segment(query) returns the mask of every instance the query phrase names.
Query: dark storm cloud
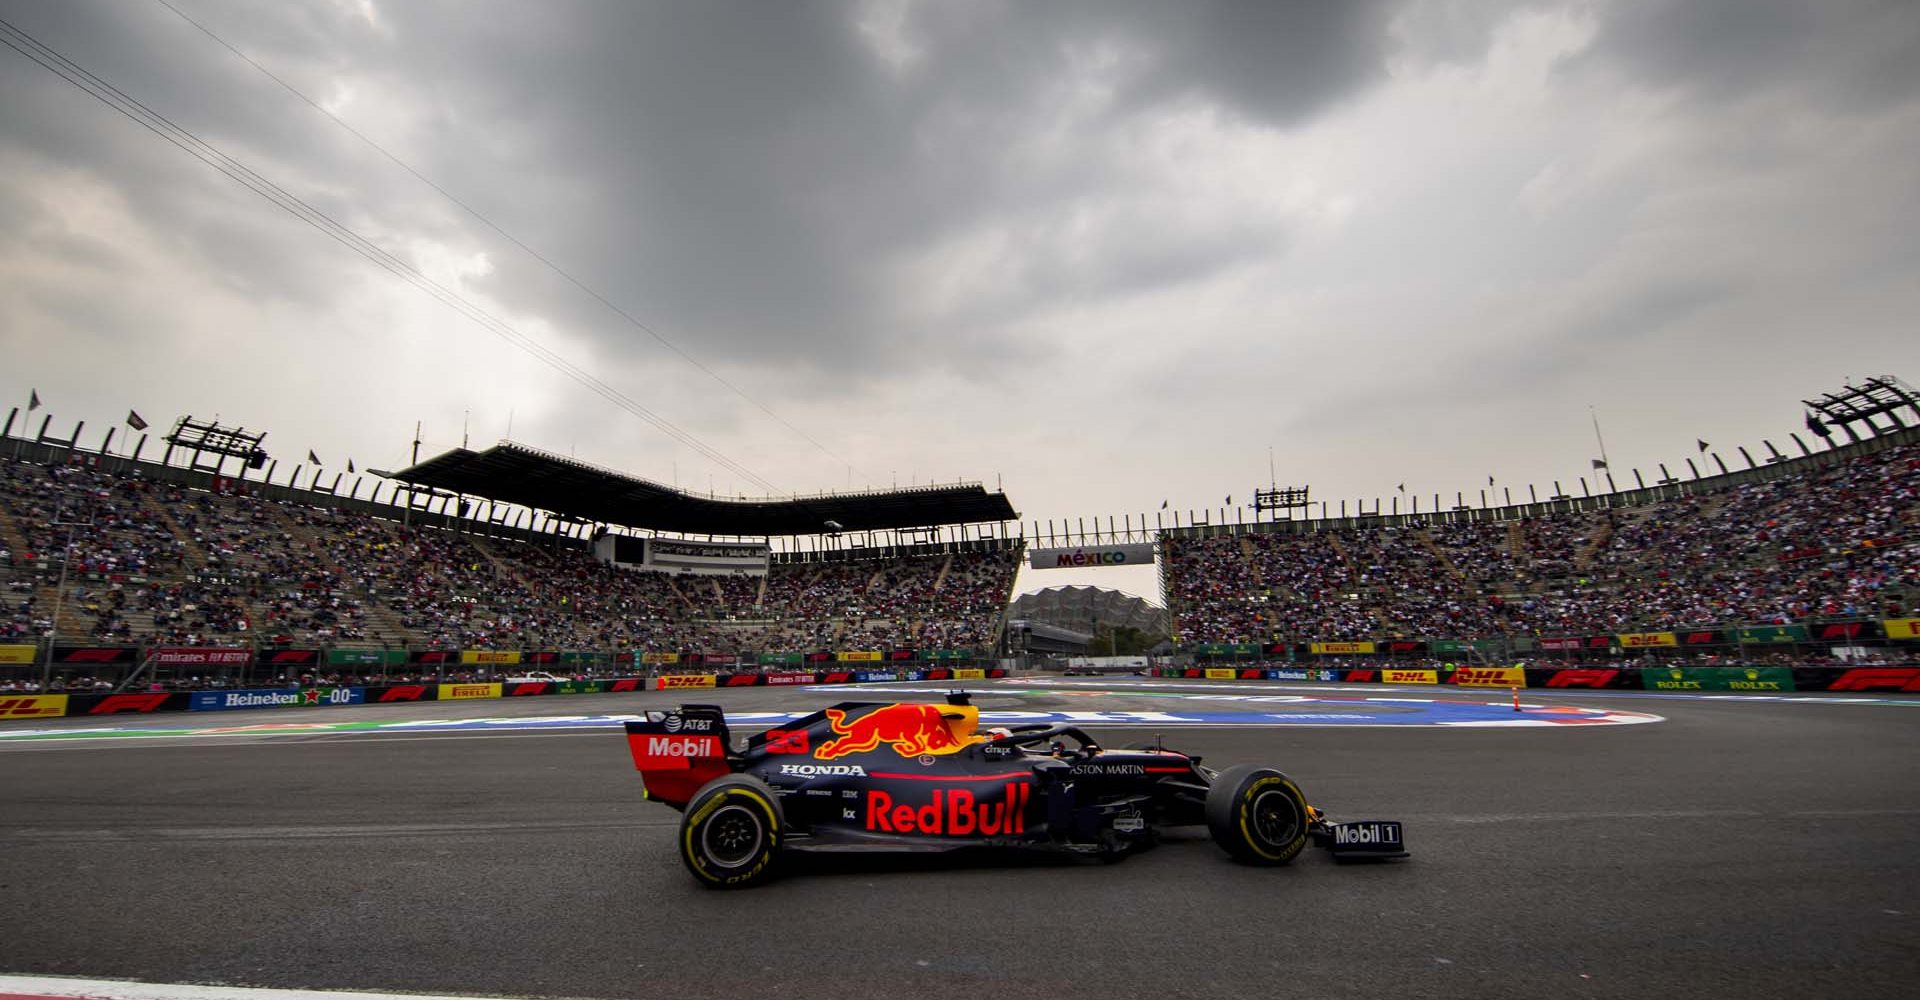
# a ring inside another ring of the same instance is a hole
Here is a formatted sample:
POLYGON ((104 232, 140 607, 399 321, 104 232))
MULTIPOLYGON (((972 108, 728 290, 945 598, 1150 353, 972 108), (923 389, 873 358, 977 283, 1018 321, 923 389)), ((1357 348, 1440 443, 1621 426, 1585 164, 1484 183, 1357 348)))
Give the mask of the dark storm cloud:
MULTIPOLYGON (((1376 4, 1087 5, 910 7, 902 27, 915 60, 897 73, 860 40, 855 7, 843 4, 699 4, 493 7, 408 4, 380 8, 394 42, 380 46, 372 31, 343 21, 340 30, 364 34, 360 70, 446 101, 448 111, 409 144, 429 151, 427 173, 701 357, 887 367, 966 331, 905 329, 876 306, 890 267, 986 211, 1015 218, 1052 210, 1062 199, 1098 197, 1125 175, 1126 165, 1102 161, 1106 136, 1138 116, 1184 102, 1225 102, 1229 112, 1278 126, 1299 123, 1377 77, 1383 41, 1376 4), (1088 153, 1035 163, 1008 154, 1054 123, 1079 80, 1076 60, 1102 45, 1119 46, 1141 63, 1118 73, 1112 100, 1062 136, 1088 153)), ((1209 234, 1192 245, 1115 246, 1113 262, 1083 262, 1068 280, 1180 281, 1215 267, 1222 248, 1209 234)), ((590 305, 560 302, 561 314, 646 354, 652 344, 590 305)), ((559 288, 537 269, 513 265, 491 279, 508 300, 559 288)), ((1055 279, 1036 273, 1030 283, 1036 296, 1055 287, 1055 279)), ((1254 240, 1242 252, 1261 254, 1271 241, 1254 240)))
MULTIPOLYGON (((342 280, 369 266, 283 211, 116 111, 9 50, 0 53, 0 80, 15 99, 0 102, 0 150, 46 176, 105 184, 160 240, 177 262, 190 262, 239 294, 326 307, 336 298, 342 280)), ((279 94, 262 88, 255 72, 234 62, 159 7, 146 4, 0 4, 0 14, 110 85, 338 220, 364 229, 370 221, 361 206, 377 205, 384 225, 419 230, 424 219, 387 195, 389 186, 376 175, 350 171, 352 150, 334 133, 286 107, 279 94)), ((96 234, 60 234, 58 219, 69 207, 47 199, 45 190, 26 207, 43 231, 33 236, 35 251, 51 257, 101 238, 96 234)))
MULTIPOLYGON (((1249 219, 1217 232, 1154 232, 1140 204, 1102 202, 1130 173, 1112 137, 1143 115, 1205 105, 1273 127, 1296 126, 1379 78, 1386 11, 1380 3, 908 5, 899 28, 915 55, 905 68, 888 65, 860 35, 861 6, 842 4, 380 4, 364 19, 349 5, 294 7, 183 3, 189 12, 322 101, 331 77, 355 81, 346 117, 363 121, 385 104, 416 109, 407 133, 383 140, 450 191, 700 358, 713 363, 790 364, 880 372, 957 345, 1029 354, 977 322, 1054 296, 1178 284, 1272 250, 1285 234, 1249 219), (912 322, 884 306, 893 268, 989 214, 1011 229, 1016 281, 986 312, 961 308, 949 324, 912 322), (1058 248, 1062 206, 1115 218, 1092 247, 1058 248), (1096 109, 1069 107, 1104 50, 1123 62, 1098 84, 1111 90, 1096 109), (1018 155, 1052 127, 1066 151, 1018 155)), ((367 232, 429 232, 456 242, 455 212, 157 5, 5 5, 11 18, 341 221, 367 232)), ((320 301, 355 262, 316 234, 288 237, 296 224, 130 124, 75 130, 70 116, 111 114, 73 93, 0 109, 5 136, 55 161, 82 164, 131 190, 167 190, 167 200, 136 200, 134 210, 244 292, 320 301)), ((654 342, 472 222, 460 222, 498 266, 480 287, 619 353, 665 361, 654 342)))
POLYGON ((1785 89, 1829 107, 1858 111, 1912 98, 1920 86, 1920 5, 1908 0, 1673 0, 1627 0, 1596 6, 1600 26, 1589 59, 1614 64, 1647 86, 1684 88, 1707 100, 1732 101, 1785 89))
MULTIPOLYGON (((538 3, 176 0, 188 11, 452 192, 858 463, 854 485, 927 472, 1006 475, 1024 510, 1111 509, 1102 490, 1138 470, 1142 505, 1249 461, 1236 438, 1286 440, 1315 481, 1364 488, 1384 463, 1444 484, 1528 464, 1528 449, 1561 449, 1552 419, 1507 421, 1499 440, 1473 431, 1490 413, 1555 414, 1599 384, 1639 412, 1666 412, 1685 371, 1709 368, 1742 389, 1727 411, 1820 390, 1827 354, 1899 371, 1914 294, 1914 4, 1723 2, 1094 3, 538 3), (1779 364, 1807 329, 1834 329, 1819 358, 1779 364)), ((169 391, 180 408, 240 351, 255 372, 299 371, 303 379, 224 381, 216 404, 316 442, 364 433, 361 456, 405 447, 417 418, 446 446, 472 406, 476 439, 498 435, 514 412, 517 437, 654 477, 704 484, 710 471, 669 441, 19 58, 0 54, 0 350, 18 371, 80 371, 46 396, 105 415, 169 391), (360 393, 352 422, 332 418, 332 385, 360 393)), ((785 488, 841 488, 850 478, 775 425, 150 0, 0 1, 0 12, 354 228, 427 268, 785 488)))

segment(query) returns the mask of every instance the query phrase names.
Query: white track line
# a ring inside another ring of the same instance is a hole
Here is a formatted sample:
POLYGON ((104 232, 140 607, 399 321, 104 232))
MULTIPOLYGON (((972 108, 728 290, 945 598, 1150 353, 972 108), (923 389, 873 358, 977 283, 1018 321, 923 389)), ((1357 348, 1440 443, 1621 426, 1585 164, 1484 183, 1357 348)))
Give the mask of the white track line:
POLYGON ((144 983, 123 981, 75 979, 60 977, 0 975, 0 996, 44 998, 94 998, 98 1000, 470 1000, 465 998, 416 994, 389 994, 365 992, 269 989, 263 988, 144 983))

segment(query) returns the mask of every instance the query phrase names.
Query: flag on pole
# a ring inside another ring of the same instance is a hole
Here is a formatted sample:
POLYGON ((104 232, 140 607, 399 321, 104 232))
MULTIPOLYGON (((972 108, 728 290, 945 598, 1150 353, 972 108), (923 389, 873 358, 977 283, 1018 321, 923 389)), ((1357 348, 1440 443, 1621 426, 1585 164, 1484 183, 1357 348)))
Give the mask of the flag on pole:
POLYGON ((1607 462, 1600 459, 1592 459, 1592 465, 1593 469, 1600 470, 1604 470, 1608 468, 1607 462))
POLYGON ((1226 495, 1224 502, 1227 505, 1231 505, 1232 503, 1231 495, 1226 495))
POLYGON ((37 389, 30 389, 30 399, 28 408, 30 412, 39 408, 42 404, 40 399, 37 394, 37 389))
POLYGON ((1491 486, 1495 485, 1495 478, 1493 475, 1489 475, 1488 480, 1488 484, 1491 488, 1491 486))
POLYGON ((1160 509, 1165 510, 1168 508, 1169 502, 1164 499, 1160 509))
POLYGON ((347 464, 346 471, 350 474, 356 473, 355 467, 353 462, 350 457, 347 464))
POLYGON ((1810 432, 1823 438, 1831 437, 1831 429, 1829 425, 1821 420, 1818 415, 1810 411, 1806 417, 1806 425, 1810 432))
POLYGON ((1697 446, 1700 452, 1705 453, 1710 446, 1706 441, 1697 439, 1697 446))
POLYGON ((313 464, 317 465, 321 464, 321 460, 317 456, 310 448, 309 455, 309 461, 313 464))
POLYGON ((150 425, 135 411, 130 409, 126 422, 134 431, 144 431, 150 425))
POLYGON ((1399 492, 1404 493, 1406 492, 1406 488, 1404 483, 1400 483, 1397 488, 1399 492))

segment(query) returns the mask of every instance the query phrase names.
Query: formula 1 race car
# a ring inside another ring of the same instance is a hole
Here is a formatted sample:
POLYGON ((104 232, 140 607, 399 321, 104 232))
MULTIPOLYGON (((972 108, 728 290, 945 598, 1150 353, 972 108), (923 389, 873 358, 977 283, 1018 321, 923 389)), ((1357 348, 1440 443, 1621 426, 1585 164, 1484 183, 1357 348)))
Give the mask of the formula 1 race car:
POLYGON ((648 798, 682 811, 678 846, 685 864, 706 886, 743 888, 769 879, 782 851, 941 851, 981 846, 1041 850, 1110 859, 1152 843, 1162 827, 1204 824, 1232 858, 1255 865, 1286 865, 1312 840, 1341 860, 1406 858, 1398 821, 1328 822, 1284 773, 1246 764, 1219 771, 1201 766, 1200 758, 1152 745, 1110 752, 1073 725, 1028 725, 977 732, 978 712, 961 692, 946 703, 844 703, 749 737, 742 748, 735 747, 720 707, 691 704, 625 722, 629 746, 648 798))

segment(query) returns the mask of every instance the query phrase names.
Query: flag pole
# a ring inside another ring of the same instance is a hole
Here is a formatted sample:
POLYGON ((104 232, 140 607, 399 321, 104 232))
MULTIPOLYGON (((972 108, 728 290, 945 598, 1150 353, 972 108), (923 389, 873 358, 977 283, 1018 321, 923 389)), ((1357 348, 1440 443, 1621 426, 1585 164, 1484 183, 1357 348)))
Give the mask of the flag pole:
POLYGON ((1610 472, 1610 463, 1603 440, 1595 408, 1590 404, 1589 408, 1596 436, 1596 441, 1599 447, 1601 460, 1610 472))

